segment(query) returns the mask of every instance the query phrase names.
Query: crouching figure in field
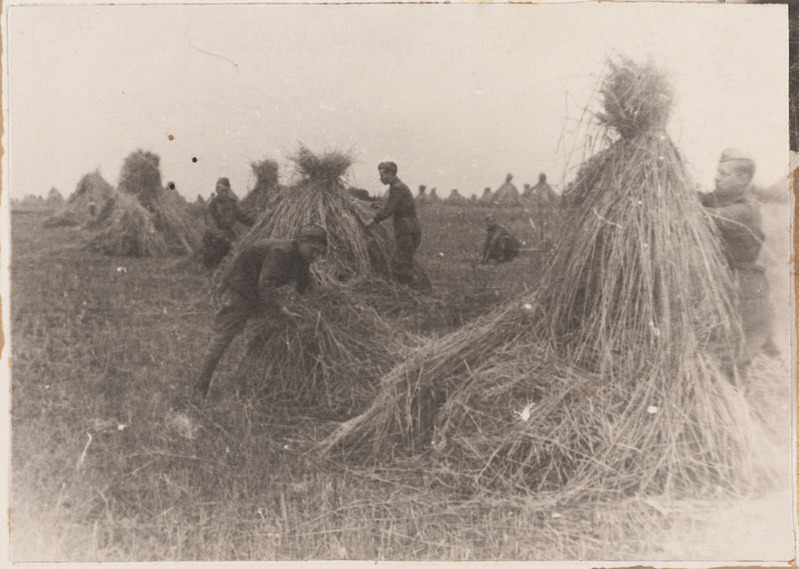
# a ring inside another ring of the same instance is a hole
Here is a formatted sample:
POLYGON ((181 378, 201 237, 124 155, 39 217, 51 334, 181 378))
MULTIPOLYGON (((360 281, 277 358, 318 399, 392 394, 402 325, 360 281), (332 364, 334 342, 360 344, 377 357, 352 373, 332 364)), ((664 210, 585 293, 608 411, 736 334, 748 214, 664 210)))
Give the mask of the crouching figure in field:
POLYGON ((498 224, 494 216, 489 214, 485 217, 487 233, 486 239, 484 243, 481 258, 481 263, 485 264, 492 260, 502 263, 511 261, 518 255, 521 245, 520 243, 510 231, 498 224))
POLYGON ((308 225, 301 230, 297 239, 266 239, 254 242, 239 253, 225 281, 221 304, 214 318, 212 337, 203 357, 201 369, 192 394, 193 403, 200 404, 205 400, 216 367, 234 338, 243 331, 250 317, 259 313, 268 319, 285 321, 299 317, 280 303, 277 288, 294 282, 298 292, 303 293, 311 289, 313 284, 309 266, 327 251, 327 232, 319 225, 308 225))

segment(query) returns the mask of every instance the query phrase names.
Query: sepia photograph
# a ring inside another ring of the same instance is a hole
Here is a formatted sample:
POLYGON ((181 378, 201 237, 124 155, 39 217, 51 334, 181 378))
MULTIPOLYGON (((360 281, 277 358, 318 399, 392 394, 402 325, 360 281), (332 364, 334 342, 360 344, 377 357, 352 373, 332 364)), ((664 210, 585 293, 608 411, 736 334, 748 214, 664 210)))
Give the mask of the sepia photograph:
POLYGON ((3 140, 0 239, 2 334, 4 489, 9 524, 0 564, 106 562, 438 562, 699 563, 789 564, 795 557, 795 328, 792 169, 799 166, 797 117, 799 6, 783 3, 583 2, 502 3, 41 3, 13 0, 2 6, 3 140))

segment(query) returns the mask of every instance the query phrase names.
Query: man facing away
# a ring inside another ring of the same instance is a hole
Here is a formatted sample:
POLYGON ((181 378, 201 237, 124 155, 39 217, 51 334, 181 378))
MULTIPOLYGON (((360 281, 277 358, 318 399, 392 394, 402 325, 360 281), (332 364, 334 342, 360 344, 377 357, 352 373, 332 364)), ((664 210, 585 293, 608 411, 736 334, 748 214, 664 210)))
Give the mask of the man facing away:
POLYGON ((481 264, 488 263, 491 259, 501 263, 511 261, 518 255, 521 244, 512 234, 509 230, 498 224, 494 216, 489 214, 485 218, 487 233, 486 239, 484 243, 481 258, 481 264))
POLYGON ((221 304, 214 318, 212 337, 205 352, 192 397, 195 402, 201 404, 207 395, 214 371, 233 339, 244 330, 246 323, 252 315, 261 314, 267 319, 283 320, 300 317, 279 303, 278 288, 294 282, 298 293, 304 293, 313 287, 310 265, 327 250, 327 234, 324 228, 317 225, 309 225, 302 228, 297 239, 266 239, 254 242, 239 253, 223 285, 224 289, 221 304))
POLYGON ((421 237, 420 225, 416 216, 415 203, 413 196, 407 185, 402 182, 397 176, 397 165, 393 162, 381 162, 378 167, 381 182, 389 187, 388 192, 388 198, 383 208, 379 211, 368 225, 370 227, 381 222, 389 217, 393 217, 394 232, 396 241, 395 270, 395 277, 398 282, 409 285, 413 283, 414 254, 420 243, 421 237))
POLYGON ((772 308, 769 296, 769 289, 764 268, 756 262, 763 244, 764 237, 759 203, 751 190, 751 183, 755 170, 755 163, 749 154, 739 149, 725 149, 720 158, 715 179, 715 190, 708 194, 700 194, 700 200, 719 230, 725 255, 738 285, 739 302, 738 306, 744 337, 744 346, 736 362, 740 369, 745 369, 755 355, 763 351, 772 355, 777 352, 772 336, 772 308))

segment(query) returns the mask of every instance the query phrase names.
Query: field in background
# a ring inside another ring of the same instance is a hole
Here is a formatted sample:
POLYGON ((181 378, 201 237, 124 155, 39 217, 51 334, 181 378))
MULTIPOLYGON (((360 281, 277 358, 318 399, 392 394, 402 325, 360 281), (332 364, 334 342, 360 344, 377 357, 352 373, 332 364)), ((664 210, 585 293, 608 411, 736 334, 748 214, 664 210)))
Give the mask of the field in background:
MULTIPOLYGON (((464 495, 446 489, 440 481, 453 474, 426 456, 387 462, 380 469, 322 461, 313 448, 335 425, 317 409, 297 409, 290 400, 259 406, 235 378, 235 364, 243 353, 245 338, 237 339, 217 372, 213 402, 202 425, 179 413, 184 388, 191 382, 207 339, 213 310, 206 273, 190 259, 127 259, 106 257, 81 250, 88 236, 72 228, 41 229, 46 212, 14 213, 12 220, 12 342, 13 354, 12 556, 15 561, 107 561, 307 559, 663 559, 784 558, 785 536, 774 530, 757 535, 752 527, 774 527, 773 516, 790 521, 790 492, 723 502, 684 503, 635 497, 615 504, 586 504, 564 512, 529 496, 464 495), (727 514, 735 520, 720 528, 713 519, 727 514)), ((522 292, 536 288, 545 253, 531 250, 509 265, 476 265, 484 236, 484 207, 426 206, 419 211, 424 233, 418 256, 431 278, 439 304, 433 324, 421 314, 428 335, 441 335, 522 292)), ((788 436, 790 405, 787 367, 782 367, 755 391, 775 429, 788 436)), ((522 210, 491 210, 533 250, 538 248, 540 225, 522 210)), ((776 236, 783 234, 782 210, 773 205, 776 222, 766 226, 776 236)), ((771 248, 776 257, 788 254, 778 236, 771 248)))

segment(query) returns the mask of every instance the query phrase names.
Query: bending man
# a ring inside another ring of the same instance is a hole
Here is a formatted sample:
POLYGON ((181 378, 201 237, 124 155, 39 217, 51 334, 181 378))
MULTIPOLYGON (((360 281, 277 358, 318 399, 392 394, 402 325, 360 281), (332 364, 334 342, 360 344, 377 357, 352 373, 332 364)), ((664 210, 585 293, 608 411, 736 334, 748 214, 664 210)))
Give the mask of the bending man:
POLYGON ((236 258, 225 283, 221 306, 214 317, 213 334, 205 353, 200 373, 194 389, 193 399, 200 404, 205 399, 216 367, 233 339, 243 331, 249 318, 255 314, 261 313, 268 319, 281 319, 298 317, 279 302, 277 288, 294 282, 298 292, 303 293, 312 288, 310 265, 327 250, 327 232, 319 225, 308 225, 302 229, 297 239, 267 239, 258 241, 243 249, 236 258))

